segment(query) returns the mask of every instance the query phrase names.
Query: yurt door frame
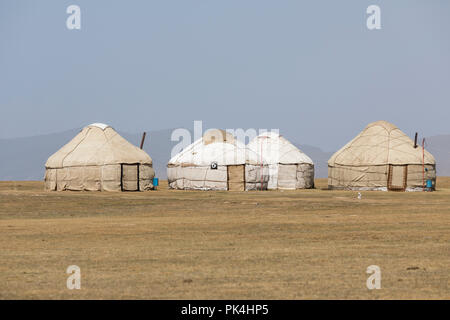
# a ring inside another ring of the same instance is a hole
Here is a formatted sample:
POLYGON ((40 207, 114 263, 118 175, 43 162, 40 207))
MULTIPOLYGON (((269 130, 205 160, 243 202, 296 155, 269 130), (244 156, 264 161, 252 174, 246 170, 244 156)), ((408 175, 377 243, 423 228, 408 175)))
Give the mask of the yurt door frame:
POLYGON ((390 163, 389 167, 388 176, 387 186, 388 190, 393 191, 405 191, 406 189, 407 184, 408 166, 406 165, 391 165, 390 163))
POLYGON ((227 168, 227 189, 230 190, 241 191, 245 191, 245 165, 228 165, 227 168), (236 185, 240 185, 238 184, 242 183, 242 187, 236 188, 236 185), (240 181, 234 179, 239 175, 239 179, 241 177, 243 178, 238 180, 240 181), (240 170, 241 168, 242 170, 242 177, 240 171, 240 170))
POLYGON ((140 191, 139 181, 140 177, 140 169, 139 171, 140 164, 138 163, 129 164, 127 163, 122 163, 121 166, 121 179, 120 181, 121 191, 140 191), (126 166, 130 167, 135 166, 136 168, 137 179, 136 180, 136 189, 132 190, 131 190, 124 185, 124 166, 126 166))

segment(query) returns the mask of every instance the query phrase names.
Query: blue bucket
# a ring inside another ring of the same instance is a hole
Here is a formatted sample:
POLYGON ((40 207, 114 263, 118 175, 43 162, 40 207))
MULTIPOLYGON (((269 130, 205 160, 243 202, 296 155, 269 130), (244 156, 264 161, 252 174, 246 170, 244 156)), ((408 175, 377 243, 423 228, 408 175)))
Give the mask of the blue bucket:
POLYGON ((426 182, 426 187, 428 188, 432 188, 433 187, 432 182, 431 178, 430 180, 429 178, 426 182))
POLYGON ((159 185, 159 179, 157 178, 153 178, 153 186, 155 187, 159 185))

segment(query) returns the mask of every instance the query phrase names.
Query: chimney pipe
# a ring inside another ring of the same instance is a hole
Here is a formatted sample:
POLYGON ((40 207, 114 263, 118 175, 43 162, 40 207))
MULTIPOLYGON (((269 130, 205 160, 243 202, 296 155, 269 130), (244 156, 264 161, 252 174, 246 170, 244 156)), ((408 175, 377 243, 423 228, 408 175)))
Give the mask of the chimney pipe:
POLYGON ((416 131, 415 135, 414 146, 414 148, 417 148, 418 147, 417 142, 418 138, 418 134, 416 131))
POLYGON ((140 149, 143 149, 143 147, 146 135, 146 132, 144 132, 141 140, 140 149))

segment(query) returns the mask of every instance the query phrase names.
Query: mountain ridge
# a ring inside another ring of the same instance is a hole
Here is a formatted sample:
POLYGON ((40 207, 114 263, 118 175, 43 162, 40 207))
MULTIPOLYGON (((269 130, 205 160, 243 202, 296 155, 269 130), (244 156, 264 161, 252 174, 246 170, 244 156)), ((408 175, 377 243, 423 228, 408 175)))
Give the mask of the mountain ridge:
MULTIPOLYGON (((50 156, 73 138, 82 128, 76 128, 60 132, 28 137, 22 137, 6 139, 0 139, 0 148, 1 152, 0 161, 0 180, 42 180, 45 172, 45 162, 50 156)), ((170 158, 171 150, 179 141, 171 141, 171 135, 174 129, 165 129, 161 130, 148 131, 143 149, 152 157, 156 176, 162 179, 166 179, 166 165, 170 158)), ((450 134, 448 135, 439 135, 426 138, 426 149, 432 153, 436 159, 438 176, 450 176, 450 134)), ((327 152, 317 147, 292 141, 293 144, 300 149, 312 159, 315 165, 316 178, 326 178, 328 173, 327 162, 334 152, 327 152)), ((132 144, 139 146, 142 135, 138 133, 128 133, 119 131, 119 133, 132 144)))

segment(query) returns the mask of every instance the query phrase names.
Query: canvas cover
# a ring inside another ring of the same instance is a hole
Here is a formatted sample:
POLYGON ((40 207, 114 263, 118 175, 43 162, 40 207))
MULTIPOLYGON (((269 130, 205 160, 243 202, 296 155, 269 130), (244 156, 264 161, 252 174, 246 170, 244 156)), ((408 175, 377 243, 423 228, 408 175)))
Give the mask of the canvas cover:
POLYGON ((117 191, 126 190, 133 191, 137 189, 141 190, 148 190, 153 188, 154 171, 152 167, 152 160, 146 152, 131 144, 122 137, 112 127, 102 124, 92 124, 82 129, 80 133, 47 160, 46 165, 45 184, 46 190, 56 190, 117 191))
POLYGON ((263 189, 267 188, 268 177, 267 166, 265 163, 260 163, 257 155, 253 152, 248 150, 245 145, 236 140, 233 136, 222 130, 210 130, 204 134, 204 136, 193 143, 172 158, 167 165, 167 171, 169 187, 176 189, 215 190, 229 190, 229 180, 232 179, 232 189, 242 189, 243 184, 246 190, 250 190, 263 189), (240 166, 243 170, 245 180, 238 183, 236 180, 236 171, 227 168, 230 166, 240 166))
POLYGON ((417 190, 423 188, 423 178, 425 174, 425 180, 430 179, 435 187, 436 177, 436 165, 434 157, 420 146, 414 147, 414 141, 394 125, 385 121, 378 121, 368 125, 363 131, 332 156, 328 162, 328 184, 330 189, 377 190, 388 190, 388 181, 390 174, 395 184, 399 184, 398 178, 405 184, 405 190, 417 190), (407 166, 405 176, 398 170, 397 166, 407 166))
POLYGON ((314 187, 314 165, 312 160, 299 149, 282 136, 274 132, 265 132, 254 138, 246 147, 255 153, 268 164, 269 170, 269 176, 268 189, 301 189, 314 187))

